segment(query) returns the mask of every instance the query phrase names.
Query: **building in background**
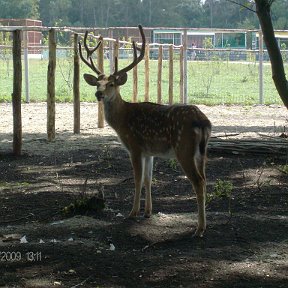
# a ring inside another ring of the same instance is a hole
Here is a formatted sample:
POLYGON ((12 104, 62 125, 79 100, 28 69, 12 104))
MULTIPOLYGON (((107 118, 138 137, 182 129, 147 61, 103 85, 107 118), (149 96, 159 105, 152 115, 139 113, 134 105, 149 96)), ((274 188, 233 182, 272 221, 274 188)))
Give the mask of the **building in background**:
MULTIPOLYGON (((28 53, 31 54, 39 54, 41 50, 39 46, 42 45, 42 32, 40 31, 27 31, 27 36, 28 53)), ((0 18, 0 25, 3 26, 25 26, 42 27, 42 21, 38 20, 28 19, 6 19, 0 18)), ((23 38, 23 33, 22 36, 23 38)))

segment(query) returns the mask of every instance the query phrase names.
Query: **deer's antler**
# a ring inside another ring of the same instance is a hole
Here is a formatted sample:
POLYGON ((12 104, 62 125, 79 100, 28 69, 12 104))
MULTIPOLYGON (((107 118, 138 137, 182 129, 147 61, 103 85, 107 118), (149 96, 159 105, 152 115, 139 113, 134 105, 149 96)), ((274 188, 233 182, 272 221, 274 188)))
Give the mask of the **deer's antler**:
POLYGON ((121 74, 126 73, 134 67, 144 58, 145 52, 145 43, 146 45, 145 35, 143 29, 141 25, 138 25, 139 30, 142 38, 142 43, 141 48, 138 49, 136 46, 135 41, 132 42, 133 50, 133 62, 124 68, 118 71, 118 59, 119 58, 115 57, 115 70, 113 75, 117 75, 116 76, 121 74), (141 51, 140 52, 140 54, 137 58, 137 50, 141 51))
POLYGON ((85 34, 83 43, 87 54, 87 59, 83 56, 82 51, 82 47, 80 42, 78 43, 79 45, 79 53, 80 57, 84 63, 94 71, 97 75, 103 74, 96 66, 93 61, 92 56, 92 55, 99 47, 102 43, 102 41, 99 41, 95 47, 91 49, 89 48, 87 43, 88 31, 86 31, 85 34))

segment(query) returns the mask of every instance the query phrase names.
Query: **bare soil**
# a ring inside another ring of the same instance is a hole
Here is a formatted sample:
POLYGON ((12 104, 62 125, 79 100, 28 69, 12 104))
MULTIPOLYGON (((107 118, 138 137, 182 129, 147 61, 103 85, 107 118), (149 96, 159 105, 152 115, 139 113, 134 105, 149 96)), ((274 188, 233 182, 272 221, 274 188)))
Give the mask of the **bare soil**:
MULTIPOLYGON (((132 206, 134 184, 131 167, 127 152, 121 146, 114 132, 108 127, 97 129, 97 104, 85 104, 81 105, 82 125, 81 135, 73 135, 73 106, 69 104, 57 104, 56 140, 49 144, 46 139, 46 103, 23 104, 23 156, 14 158, 11 154, 12 144, 12 108, 10 104, 0 103, 0 287, 209 287, 288 287, 288 188, 287 166, 288 156, 271 155, 235 155, 210 151, 207 168, 208 194, 212 194, 218 178, 233 184, 232 197, 217 197, 207 204, 208 227, 204 239, 191 238, 196 227, 197 213, 196 199, 189 183, 178 166, 172 161, 156 159, 154 167, 153 186, 153 216, 149 219, 139 218, 132 220, 125 219, 132 206), (105 197, 105 209, 100 212, 66 217, 61 210, 84 194, 88 196, 105 197)), ((281 107, 199 106, 213 122, 213 136, 224 136, 242 139, 276 138, 287 131, 287 108, 281 107)))

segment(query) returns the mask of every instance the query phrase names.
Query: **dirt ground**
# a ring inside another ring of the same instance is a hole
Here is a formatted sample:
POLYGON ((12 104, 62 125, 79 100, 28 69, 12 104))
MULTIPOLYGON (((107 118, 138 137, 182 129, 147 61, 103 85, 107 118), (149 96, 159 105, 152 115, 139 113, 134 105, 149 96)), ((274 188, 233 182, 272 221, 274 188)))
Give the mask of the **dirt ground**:
MULTIPOLYGON (((46 139, 46 103, 24 104, 22 108, 23 122, 23 157, 11 157, 12 141, 12 108, 10 104, 0 103, 0 287, 206 287, 284 287, 288 286, 288 155, 238 155, 209 151, 209 159, 207 167, 208 195, 212 194, 218 179, 233 185, 231 196, 215 197, 207 204, 207 231, 203 239, 191 238, 196 227, 197 213, 196 199, 189 182, 174 161, 155 159, 152 191, 154 215, 148 219, 140 217, 135 220, 126 219, 132 205, 134 187, 131 166, 126 152, 121 146, 112 130, 108 127, 97 129, 97 104, 81 104, 82 128, 80 135, 73 135, 73 104, 57 104, 56 140, 49 144, 46 139), (66 217, 61 210, 83 195, 100 197, 104 196, 105 207, 104 211, 66 217)), ((287 109, 280 107, 257 106, 253 107, 227 106, 208 107, 200 106, 213 123, 213 136, 242 139, 265 138, 275 139, 287 131, 288 119, 287 109)))

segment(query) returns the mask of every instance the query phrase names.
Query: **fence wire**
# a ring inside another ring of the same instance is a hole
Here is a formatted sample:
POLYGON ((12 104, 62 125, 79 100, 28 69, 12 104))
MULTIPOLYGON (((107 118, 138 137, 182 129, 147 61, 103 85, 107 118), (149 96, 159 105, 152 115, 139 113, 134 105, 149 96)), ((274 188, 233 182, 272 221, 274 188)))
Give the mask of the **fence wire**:
MULTIPOLYGON (((212 105, 221 104, 232 104, 251 105, 259 103, 259 58, 258 51, 248 50, 235 51, 208 49, 188 49, 187 54, 187 77, 188 103, 192 103, 212 105)), ((48 47, 42 47, 33 52, 35 54, 29 54, 29 80, 30 102, 46 101, 47 85, 48 47)), ((69 47, 57 47, 56 87, 56 101, 61 102, 73 101, 73 49, 69 47)), ((12 48, 8 46, 0 46, 0 101, 11 101, 11 95, 13 88, 13 69, 12 48)), ((265 51, 263 68, 264 82, 264 104, 282 104, 273 82, 271 72, 271 67, 267 53, 265 51)), ((157 102, 158 57, 158 46, 150 46, 149 63, 150 101, 157 102)), ((174 48, 173 59, 173 90, 175 103, 179 102, 180 78, 180 57, 178 48, 174 48)), ((168 88, 169 72, 168 47, 164 45, 163 50, 162 77, 162 95, 163 103, 168 103, 168 88)), ((144 83, 145 66, 143 60, 138 66, 138 101, 144 101, 145 88, 144 83)), ((119 49, 119 64, 120 68, 131 62, 133 57, 132 47, 127 45, 119 49)), ((94 94, 94 88, 89 86, 81 79, 80 89, 81 93, 81 101, 96 101, 94 94)), ((124 99, 131 102, 133 87, 133 78, 131 70, 128 76, 128 80, 121 90, 124 99)), ((105 73, 110 74, 110 52, 108 44, 104 54, 105 73)), ((282 54, 286 71, 288 70, 288 51, 283 49, 282 54)), ((92 73, 85 65, 81 64, 81 73, 92 73)), ((24 68, 23 63, 23 101, 26 100, 25 91, 24 68)))

